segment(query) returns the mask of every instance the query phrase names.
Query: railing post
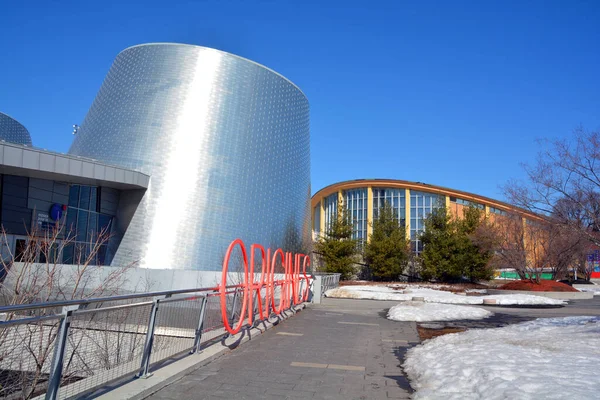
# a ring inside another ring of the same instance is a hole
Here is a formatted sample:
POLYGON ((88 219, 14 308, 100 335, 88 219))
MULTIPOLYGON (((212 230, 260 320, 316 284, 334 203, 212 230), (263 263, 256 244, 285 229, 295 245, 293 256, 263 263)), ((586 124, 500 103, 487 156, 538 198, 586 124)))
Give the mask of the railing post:
POLYGON ((231 314, 230 319, 230 324, 233 324, 234 322, 237 302, 238 292, 238 288, 235 288, 234 291, 233 301, 231 314))
POLYGON ((260 289, 256 290, 254 290, 253 301, 253 311, 252 309, 253 314, 252 318, 254 322, 255 317, 258 312, 258 307, 257 294, 259 293, 260 289))
POLYGON ((191 354, 199 352, 201 344, 201 340, 202 332, 206 310, 208 296, 206 295, 202 298, 200 314, 197 328, 194 341, 193 347, 190 353, 191 354))
POLYGON ((140 370, 137 375, 138 378, 147 378, 151 376, 148 373, 150 362, 150 358, 152 350, 156 320, 160 299, 155 298, 152 307, 149 318, 145 344, 140 370))
POLYGON ((312 299, 313 303, 318 304, 322 303, 321 302, 322 290, 322 275, 315 275, 313 283, 313 297, 312 299))
POLYGON ((50 368, 49 381, 48 387, 45 398, 47 400, 53 400, 57 399, 59 389, 62 375, 64 360, 70 324, 71 315, 79 306, 67 306, 62 308, 62 316, 60 322, 59 329, 57 333, 52 363, 50 368))

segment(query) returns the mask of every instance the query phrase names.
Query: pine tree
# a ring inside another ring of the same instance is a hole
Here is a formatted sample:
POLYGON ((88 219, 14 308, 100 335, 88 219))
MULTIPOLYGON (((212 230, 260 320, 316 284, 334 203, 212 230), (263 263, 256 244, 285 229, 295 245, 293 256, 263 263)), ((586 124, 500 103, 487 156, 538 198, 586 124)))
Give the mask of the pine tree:
POLYGON ((420 256, 422 277, 427 280, 434 279, 446 282, 458 281, 464 279, 472 281, 492 279, 493 269, 489 266, 493 255, 493 234, 490 234, 491 226, 487 220, 483 211, 475 206, 471 205, 463 209, 463 218, 453 218, 445 208, 435 210, 425 219, 425 230, 421 236, 424 248, 420 256))
POLYGON ((463 209, 463 218, 456 221, 458 241, 457 264, 462 265, 463 272, 463 276, 473 282, 480 280, 490 280, 493 276, 493 269, 490 265, 494 254, 494 247, 493 228, 487 219, 483 210, 472 205, 463 209))
POLYGON ((341 202, 338 205, 338 210, 337 214, 333 219, 325 234, 321 236, 315 245, 316 252, 320 255, 323 262, 325 272, 336 273, 341 273, 341 280, 347 280, 352 278, 355 273, 354 265, 357 255, 357 241, 352 239, 353 227, 352 219, 346 209, 341 202))
POLYGON ((462 275, 462 269, 456 265, 455 252, 458 251, 458 245, 455 234, 455 226, 450 215, 444 207, 433 210, 424 221, 424 231, 421 235, 420 239, 423 244, 423 250, 420 255, 421 267, 421 274, 422 278, 427 280, 436 279, 442 281, 455 281, 460 279, 462 275))
POLYGON ((406 238, 405 229, 396 216, 393 209, 390 204, 385 203, 383 207, 378 210, 378 216, 373 222, 373 233, 370 235, 369 240, 365 247, 364 256, 366 262, 369 266, 375 280, 381 280, 390 281, 397 280, 400 275, 408 264, 409 258, 409 242, 406 238))

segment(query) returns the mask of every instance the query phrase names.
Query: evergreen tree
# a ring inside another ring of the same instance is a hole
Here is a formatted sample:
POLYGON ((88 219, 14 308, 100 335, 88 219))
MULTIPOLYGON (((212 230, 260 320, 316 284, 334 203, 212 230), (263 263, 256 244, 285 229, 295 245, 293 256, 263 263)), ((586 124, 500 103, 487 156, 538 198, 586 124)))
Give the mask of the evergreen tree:
POLYGON ((337 214, 333 219, 325 234, 321 236, 315 245, 316 252, 320 255, 324 265, 325 272, 336 273, 341 273, 341 280, 346 280, 351 279, 355 272, 353 264, 356 262, 357 250, 357 241, 352 239, 353 225, 351 217, 341 202, 338 205, 338 210, 337 214))
POLYGON ((455 224, 453 224, 452 218, 445 207, 442 208, 434 209, 424 221, 424 231, 421 235, 420 239, 423 244, 423 250, 420 255, 421 267, 421 274, 422 278, 428 280, 435 279, 443 281, 455 281, 460 279, 462 275, 461 267, 456 265, 455 252, 458 251, 458 245, 455 234, 455 224))
POLYGON ((381 280, 390 281, 397 280, 407 265, 409 260, 409 242, 406 238, 405 229, 396 216, 391 205, 386 202, 382 208, 379 208, 377 217, 373 222, 373 233, 370 235, 369 240, 365 247, 364 256, 366 262, 369 266, 375 280, 381 280))
POLYGON ((475 206, 464 207, 462 218, 453 218, 445 208, 436 209, 425 219, 425 230, 421 236, 424 248, 421 254, 421 274, 424 279, 435 279, 447 282, 458 281, 466 278, 472 281, 492 279, 493 271, 490 264, 493 254, 493 244, 487 231, 491 227, 483 211, 475 206))
POLYGON ((457 221, 456 220, 458 241, 457 264, 463 265, 463 276, 473 282, 480 280, 490 280, 493 276, 493 269, 490 264, 494 254, 494 247, 493 228, 487 219, 483 210, 472 205, 463 209, 463 218, 457 221))

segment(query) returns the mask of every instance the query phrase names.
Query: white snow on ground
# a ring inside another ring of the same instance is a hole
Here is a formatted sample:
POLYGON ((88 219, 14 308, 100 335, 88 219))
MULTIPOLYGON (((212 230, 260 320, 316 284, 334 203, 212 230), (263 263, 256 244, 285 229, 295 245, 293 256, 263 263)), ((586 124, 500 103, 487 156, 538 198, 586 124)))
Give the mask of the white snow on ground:
POLYGON ((468 293, 486 294, 487 293, 487 289, 466 289, 465 292, 468 293))
POLYGON ((483 296, 471 296, 457 295, 450 292, 421 287, 416 285, 402 290, 395 290, 389 287, 383 286, 345 286, 332 289, 325 292, 325 297, 363 299, 384 300, 409 301, 414 297, 424 297, 424 302, 454 304, 466 304, 479 305, 483 304, 483 299, 495 299, 497 305, 561 305, 566 304, 565 300, 553 299, 540 296, 521 294, 493 295, 483 296))
POLYGON ((470 319, 484 319, 494 314, 482 308, 455 305, 417 302, 409 301, 400 304, 391 308, 388 313, 388 319, 398 321, 414 321, 418 322, 435 321, 444 321, 470 319))
POLYGON ((573 285, 573 287, 580 291, 585 292, 592 292, 594 296, 600 296, 600 285, 573 285))
POLYGON ((520 324, 491 329, 475 329, 465 332, 438 337, 408 351, 403 367, 416 391, 413 399, 588 399, 599 398, 600 384, 598 377, 598 366, 600 362, 600 317, 569 317, 565 318, 539 319, 520 324))

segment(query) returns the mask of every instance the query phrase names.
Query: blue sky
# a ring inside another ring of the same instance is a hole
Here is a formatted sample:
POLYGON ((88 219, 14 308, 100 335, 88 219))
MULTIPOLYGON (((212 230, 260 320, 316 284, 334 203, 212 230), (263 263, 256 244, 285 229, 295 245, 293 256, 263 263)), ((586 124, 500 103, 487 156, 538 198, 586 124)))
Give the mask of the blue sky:
POLYGON ((360 178, 396 178, 440 185, 503 199, 501 187, 508 180, 524 176, 519 163, 533 159, 538 150, 537 138, 568 138, 579 124, 590 130, 600 129, 600 3, 596 1, 395 1, 383 2, 285 1, 239 2, 217 1, 151 1, 126 2, 47 1, 5 2, 0 10, 0 110, 20 120, 30 131, 36 146, 66 153, 72 140, 71 125, 82 121, 116 54, 128 46, 149 42, 180 42, 217 48, 257 61, 283 74, 303 89, 311 105, 312 192, 340 180, 360 178))

